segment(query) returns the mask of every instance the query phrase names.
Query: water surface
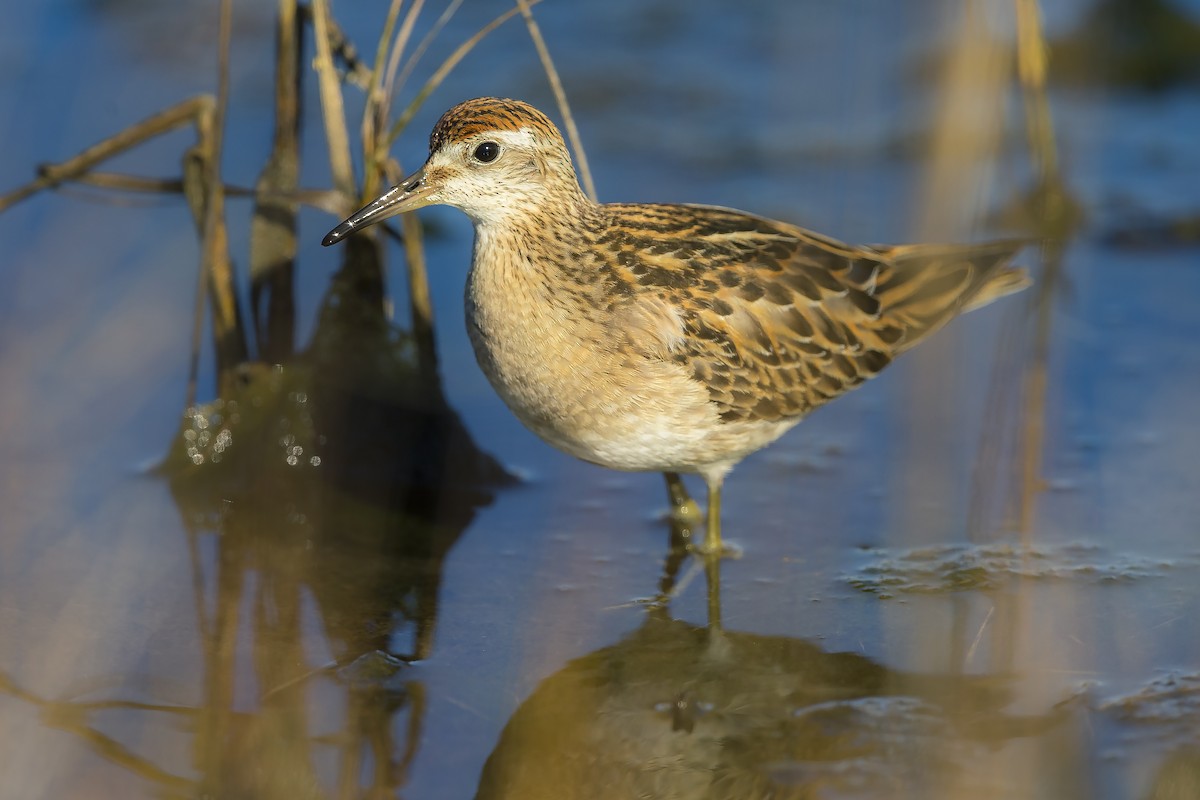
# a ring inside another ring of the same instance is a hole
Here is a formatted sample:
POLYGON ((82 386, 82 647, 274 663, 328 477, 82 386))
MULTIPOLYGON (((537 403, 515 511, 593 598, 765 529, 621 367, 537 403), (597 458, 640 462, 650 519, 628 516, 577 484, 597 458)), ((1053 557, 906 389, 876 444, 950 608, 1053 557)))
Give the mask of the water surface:
MULTIPOLYGON (((575 461, 538 441, 508 413, 475 366, 462 324, 461 292, 470 252, 470 224, 451 209, 425 211, 440 377, 431 384, 416 365, 399 247, 389 244, 387 284, 364 283, 341 249, 318 247, 334 218, 304 210, 297 277, 297 353, 282 366, 248 364, 231 394, 217 400, 211 352, 203 353, 198 408, 184 410, 198 246, 183 200, 105 195, 79 188, 39 196, 1 215, 0 390, 0 797, 907 797, 1184 798, 1200 772, 1200 652, 1196 397, 1200 396, 1200 260, 1176 223, 1200 213, 1200 105, 1189 82, 1157 89, 1071 83, 1050 92, 1064 183, 1085 214, 1062 251, 1055 291, 1026 293, 963 319, 736 470, 726 484, 725 531, 746 553, 720 568, 721 627, 709 624, 711 582, 698 561, 669 559, 665 496, 658 476, 618 474, 575 461), (1036 357, 1038 313, 1049 321, 1038 491, 1022 494, 1019 464, 1031 404, 1022 383, 1036 357), (1021 502, 1033 502, 1030 529, 1020 533, 1021 502)), ((950 164, 951 205, 938 194, 937 110, 947 86, 936 71, 961 33, 955 3, 544 3, 537 11, 574 106, 602 200, 714 202, 779 217, 856 242, 1004 235, 1000 210, 1022 204, 1033 181, 1018 97, 1007 81, 992 99, 995 146, 950 164)), ((22 6, 0 36, 0 190, 213 83, 215 12, 208 4, 50 1, 22 6)), ((445 107, 473 94, 520 96, 550 111, 554 104, 523 27, 509 23, 469 56, 422 110, 394 151, 407 167, 423 159, 427 129, 445 107)), ((229 182, 251 186, 270 145, 271 7, 239 5, 225 171, 229 182)), ((180 132, 120 159, 111 169, 172 176, 192 135, 180 132)), ((327 184, 315 89, 306 96, 303 185, 327 184)), ((468 2, 429 53, 435 60, 506 5, 468 2)), ((385 7, 348 3, 335 11, 368 53, 385 7)), ((229 201, 233 256, 244 273, 250 201, 229 201)), ((1066 35, 1097 7, 1082 0, 1048 10, 1051 35, 1066 35)), ((1011 31, 1009 3, 988 3, 984 17, 1001 39, 1011 31)), ((1031 247, 1022 260, 1044 278, 1043 254, 1031 247)))

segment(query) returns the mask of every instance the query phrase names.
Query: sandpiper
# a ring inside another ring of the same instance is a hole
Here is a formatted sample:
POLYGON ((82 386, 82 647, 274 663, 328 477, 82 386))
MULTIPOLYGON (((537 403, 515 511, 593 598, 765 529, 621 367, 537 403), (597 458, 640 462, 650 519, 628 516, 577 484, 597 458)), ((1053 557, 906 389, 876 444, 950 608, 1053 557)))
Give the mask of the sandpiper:
POLYGON ((1009 241, 974 245, 855 246, 791 225, 727 208, 681 204, 597 204, 582 193, 562 134, 545 115, 522 101, 479 97, 450 108, 432 130, 429 157, 421 169, 348 218, 323 239, 326 247, 383 218, 440 203, 462 209, 475 224, 474 254, 466 288, 467 324, 478 362, 497 392, 523 423, 552 445, 589 462, 620 470, 697 473, 709 488, 705 552, 720 553, 720 493, 724 477, 742 458, 774 441, 813 410, 861 383, 957 315, 1027 286, 1026 272, 1006 266, 1022 243, 1009 241))

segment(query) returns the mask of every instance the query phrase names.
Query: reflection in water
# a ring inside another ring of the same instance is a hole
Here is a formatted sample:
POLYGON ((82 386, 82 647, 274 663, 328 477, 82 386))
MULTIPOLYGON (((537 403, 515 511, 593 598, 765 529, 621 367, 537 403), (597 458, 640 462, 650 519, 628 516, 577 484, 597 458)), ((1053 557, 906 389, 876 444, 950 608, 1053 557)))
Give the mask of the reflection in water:
POLYGON ((1070 710, 1065 704, 1040 717, 1015 717, 1000 710, 1010 699, 1006 687, 995 678, 923 675, 891 669, 856 653, 830 653, 808 640, 723 630, 719 622, 719 559, 708 559, 710 623, 700 627, 670 617, 664 604, 651 609, 643 625, 620 642, 575 660, 543 682, 511 717, 483 770, 477 800, 559 798, 781 798, 931 796, 921 791, 943 785, 950 775, 970 781, 969 758, 982 747, 1013 738, 1043 734, 1067 720, 1070 710))
POLYGON ((419 740, 424 704, 423 685, 405 677, 407 659, 428 657, 432 647, 443 558, 495 488, 512 480, 491 458, 477 450, 436 384, 421 380, 410 340, 385 319, 382 275, 374 243, 356 242, 324 299, 311 346, 283 367, 245 367, 235 394, 192 413, 164 469, 187 529, 205 654, 205 698, 196 727, 196 756, 201 792, 220 797, 287 798, 319 795, 315 751, 319 743, 337 751, 338 796, 357 796, 361 779, 375 792, 390 792, 403 783, 419 740), (313 681, 320 674, 344 700, 342 730, 330 738, 317 736, 326 718, 308 719, 313 681), (312 614, 337 668, 312 670, 312 614), (254 687, 248 688, 236 662, 250 636, 254 687), (394 730, 404 731, 405 742, 394 742, 394 730))
MULTIPOLYGON (((482 537, 455 544, 504 477, 471 443, 404 335, 387 323, 378 267, 346 265, 324 300, 313 343, 295 355, 290 323, 276 330, 254 317, 254 350, 285 367, 243 366, 234 389, 189 417, 157 484, 94 474, 147 453, 175 345, 126 347, 176 328, 178 282, 161 280, 188 255, 168 225, 165 239, 136 234, 165 220, 155 211, 122 218, 49 199, 11 219, 4 365, 5 529, 0 536, 0 621, 7 646, 0 674, 0 797, 439 797, 438 781, 455 781, 468 798, 490 747, 480 797, 751 796, 1192 800, 1200 796, 1200 694, 1196 642, 1195 518, 1196 272, 1179 242, 1195 242, 1197 193, 1184 178, 1195 159, 1196 105, 1187 92, 1056 93, 1052 135, 1046 81, 1185 87, 1196 82, 1195 12, 1161 11, 1180 2, 1088 1, 1075 33, 1053 40, 1049 74, 1023 84, 1030 143, 1027 169, 1012 140, 1011 56, 962 33, 963 67, 983 83, 941 76, 966 138, 926 135, 931 98, 903 78, 906 63, 952 34, 920 28, 951 13, 880 2, 865 16, 842 4, 692 6, 673 0, 554 15, 568 79, 618 195, 748 192, 762 209, 885 237, 912 216, 972 227, 988 197, 1013 198, 992 222, 1045 243, 1025 259, 1042 277, 1014 325, 983 414, 940 356, 812 430, 842 443, 841 475, 798 478, 792 464, 760 462, 763 502, 748 497, 743 523, 784 529, 755 556, 768 583, 754 584, 749 565, 725 565, 726 626, 713 591, 710 628, 685 624, 658 607, 621 642, 627 616, 598 610, 644 591, 626 530, 604 542, 603 591, 578 592, 530 625, 526 599, 557 593, 558 537, 584 537, 594 527, 556 510, 571 481, 551 481, 497 527, 531 529, 519 545, 482 537), (468 617, 497 550, 539 563, 528 591, 496 596, 489 640, 435 626, 443 561, 457 545, 460 613, 468 617), (966 448, 945 415, 969 408, 985 429, 967 545, 957 520, 966 448), (579 654, 518 706, 520 648, 579 654), (945 144, 945 199, 919 214, 909 200, 936 153, 911 148, 910 139, 945 144), (1024 717, 1076 689, 1090 693, 1087 711, 1024 717), (833 82, 795 80, 808 67, 846 57, 833 82), (787 620, 787 604, 811 591, 822 611, 787 620), (626 81, 630 33, 643 44, 637 82, 626 81), (819 629, 838 643, 753 635, 766 627, 795 636, 819 629), (447 645, 482 656, 463 670, 447 645), (176 560, 188 548, 193 569, 194 590, 176 560), (177 528, 163 485, 177 502, 187 538, 177 528), (945 677, 956 668, 1002 678, 945 677), (1012 527, 1029 533, 1021 548, 1010 545, 1012 527), (406 659, 437 655, 415 670, 406 659)), ((164 104, 204 75, 143 68, 145 46, 210 70, 212 5, 108 1, 81 29, 66 13, 11 32, 12 53, 77 54, 85 84, 62 84, 56 70, 18 70, 1 93, 20 109, 7 163, 31 163, 63 136, 91 138, 112 122, 95 86, 127 87, 119 106, 164 104)), ((477 54, 446 97, 493 91, 540 96, 508 46, 477 54)), ((245 166, 262 145, 263 71, 241 73, 224 164, 245 166)), ((344 3, 350 30, 373 30, 382 11, 344 3)), ((262 54, 263 10, 240 3, 258 26, 234 26, 262 54)), ((290 299, 291 281, 251 307, 285 322, 269 301, 290 299)), ((994 29, 1004 5, 964 4, 994 29)), ((705 567, 679 546, 674 557, 701 576, 705 567)), ((486 403, 468 419, 490 425, 486 403)))

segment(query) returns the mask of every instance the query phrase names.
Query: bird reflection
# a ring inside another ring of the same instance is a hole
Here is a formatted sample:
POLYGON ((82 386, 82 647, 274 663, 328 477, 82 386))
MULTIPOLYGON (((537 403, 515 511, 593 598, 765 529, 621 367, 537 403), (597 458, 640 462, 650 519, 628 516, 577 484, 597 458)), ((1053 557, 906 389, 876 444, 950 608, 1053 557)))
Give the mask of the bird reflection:
POLYGON ((671 618, 668 605, 676 562, 669 556, 660 598, 639 628, 620 642, 579 658, 542 682, 509 720, 483 770, 476 800, 524 799, 604 800, 608 798, 715 799, 914 796, 968 763, 973 748, 1044 731, 1066 719, 1066 709, 1035 718, 1005 714, 1009 692, 1002 679, 946 675, 925 675, 890 669, 858 653, 828 652, 816 643, 794 638, 725 630, 720 623, 719 558, 706 559, 710 620, 703 626, 671 618))

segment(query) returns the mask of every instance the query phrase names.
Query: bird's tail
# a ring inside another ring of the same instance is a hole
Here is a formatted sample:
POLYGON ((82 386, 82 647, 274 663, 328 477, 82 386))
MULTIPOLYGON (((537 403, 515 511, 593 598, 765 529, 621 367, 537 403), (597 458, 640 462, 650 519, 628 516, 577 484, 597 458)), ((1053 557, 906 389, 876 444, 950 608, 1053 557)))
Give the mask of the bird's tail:
POLYGON ((1004 240, 972 245, 906 245, 876 248, 891 268, 881 278, 878 295, 883 303, 882 313, 901 323, 908 332, 903 349, 907 349, 960 313, 981 307, 999 298, 1027 287, 1032 282, 1026 270, 1008 266, 1013 257, 1028 243, 1020 240, 1004 240))

